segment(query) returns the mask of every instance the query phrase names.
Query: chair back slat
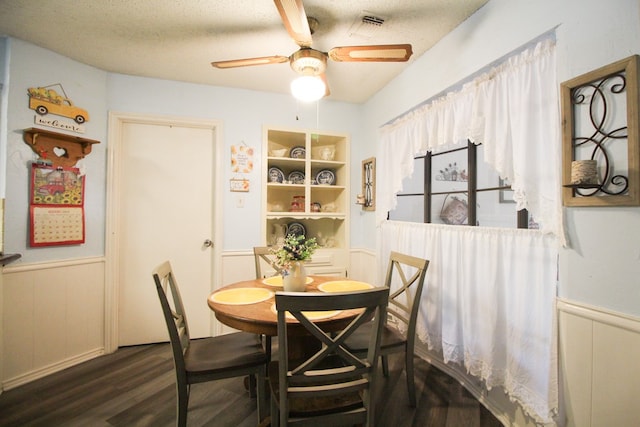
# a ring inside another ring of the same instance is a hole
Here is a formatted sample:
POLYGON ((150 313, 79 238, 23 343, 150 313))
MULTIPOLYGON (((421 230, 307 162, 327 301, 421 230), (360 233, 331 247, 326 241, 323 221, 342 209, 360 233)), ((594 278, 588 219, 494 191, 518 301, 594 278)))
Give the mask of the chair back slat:
POLYGON ((270 247, 253 247, 255 267, 256 279, 261 279, 268 277, 276 276, 282 274, 282 269, 275 264, 275 255, 271 251, 270 247))
POLYGON ((386 287, 393 287, 396 276, 399 287, 390 294, 389 299, 389 305, 387 312, 392 319, 397 322, 402 322, 407 330, 407 336, 415 334, 415 325, 429 261, 424 259, 392 251, 390 255, 390 259, 385 282, 386 287))
POLYGON ((336 398, 352 393, 361 395, 365 410, 349 409, 349 414, 342 414, 350 420, 352 416, 355 423, 367 423, 371 420, 373 404, 370 393, 376 377, 376 366, 379 353, 380 339, 389 297, 389 290, 386 286, 362 291, 338 293, 277 292, 275 297, 278 322, 279 362, 279 394, 281 425, 286 425, 289 409, 289 404, 292 400, 310 397, 336 398), (287 319, 289 315, 294 317, 310 336, 320 342, 320 348, 314 354, 306 356, 302 361, 290 361, 288 357, 288 326, 291 321, 287 319), (339 333, 324 332, 309 316, 309 311, 361 310, 339 333), (372 319, 374 324, 369 339, 369 347, 366 355, 356 356, 349 351, 343 342, 363 324, 372 319))
POLYGON ((296 397, 309 397, 314 398, 331 396, 336 394, 336 392, 341 394, 348 393, 358 392, 367 388, 368 388, 368 384, 367 380, 361 378, 356 380, 340 382, 341 383, 331 383, 323 385, 319 385, 299 387, 293 386, 289 387, 290 392, 296 394, 296 397))
POLYGON ((184 308, 178 287, 170 263, 167 261, 160 265, 152 272, 168 331, 177 372, 181 372, 185 370, 184 354, 189 346, 190 338, 189 330, 184 308))

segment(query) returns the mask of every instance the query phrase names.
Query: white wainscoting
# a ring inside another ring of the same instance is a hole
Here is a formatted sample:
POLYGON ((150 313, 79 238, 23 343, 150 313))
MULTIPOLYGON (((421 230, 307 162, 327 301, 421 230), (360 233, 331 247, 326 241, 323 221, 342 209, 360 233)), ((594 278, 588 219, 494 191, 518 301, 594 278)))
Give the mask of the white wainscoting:
POLYGON ((559 355, 566 427, 579 427, 640 426, 640 407, 638 396, 640 396, 640 318, 633 317, 595 307, 588 306, 565 300, 558 299, 559 340, 559 355))
POLYGON ((104 353, 104 319, 105 269, 104 257, 10 266, 3 268, 2 304, 3 326, 2 389, 7 390, 93 358, 104 353))
MULTIPOLYGON (((385 280, 379 276, 380 267, 377 263, 375 252, 362 249, 353 249, 350 253, 350 265, 348 273, 349 278, 356 280, 374 284, 381 283, 385 280)), ((386 271, 386 261, 383 269, 386 271)))

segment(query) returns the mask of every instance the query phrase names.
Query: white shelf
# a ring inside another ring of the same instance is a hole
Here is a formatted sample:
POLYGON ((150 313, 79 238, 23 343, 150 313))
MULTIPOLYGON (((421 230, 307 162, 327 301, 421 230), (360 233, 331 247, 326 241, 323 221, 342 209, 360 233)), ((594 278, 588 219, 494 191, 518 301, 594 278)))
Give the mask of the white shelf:
POLYGON ((321 133, 308 130, 281 129, 273 127, 265 127, 263 139, 263 183, 262 232, 264 244, 274 244, 274 230, 294 222, 299 222, 306 228, 306 238, 316 237, 322 247, 323 258, 331 261, 322 265, 325 271, 346 273, 348 267, 349 227, 349 137, 343 134, 321 133), (331 185, 315 184, 314 180, 318 172, 326 169, 331 170, 335 176, 335 182, 331 185), (283 172, 285 183, 269 182, 268 169, 276 166, 283 172), (287 183, 289 174, 294 171, 304 172, 304 184, 287 183), (304 196, 304 208, 302 212, 289 210, 294 197, 299 200, 304 196), (304 155, 300 158, 289 158, 291 151, 294 147, 304 147, 304 155))

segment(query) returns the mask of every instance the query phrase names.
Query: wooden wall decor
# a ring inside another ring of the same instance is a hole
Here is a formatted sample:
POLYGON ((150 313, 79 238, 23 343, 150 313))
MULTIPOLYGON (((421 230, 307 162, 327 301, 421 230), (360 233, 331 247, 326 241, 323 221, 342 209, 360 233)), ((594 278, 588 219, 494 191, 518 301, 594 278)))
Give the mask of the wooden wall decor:
POLYGON ((562 164, 563 194, 564 206, 640 206, 640 142, 639 125, 640 121, 638 68, 640 63, 640 56, 635 55, 572 79, 561 84, 562 119, 563 129, 563 160, 562 164), (595 160, 597 166, 596 179, 586 182, 577 178, 575 171, 590 160, 595 160), (572 163, 574 170, 574 177, 572 180, 572 163))
POLYGON ((32 150, 44 160, 50 161, 54 167, 73 167, 80 160, 90 153, 93 145, 99 143, 99 141, 36 128, 30 128, 23 131, 25 143, 30 146, 32 150))

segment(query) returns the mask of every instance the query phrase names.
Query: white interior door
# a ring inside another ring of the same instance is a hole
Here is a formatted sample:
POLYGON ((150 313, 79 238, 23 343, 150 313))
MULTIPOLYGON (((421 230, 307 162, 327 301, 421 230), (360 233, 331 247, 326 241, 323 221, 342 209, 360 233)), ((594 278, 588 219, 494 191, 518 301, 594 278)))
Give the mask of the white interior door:
POLYGON ((117 195, 119 199, 118 238, 118 346, 166 341, 168 336, 151 271, 165 259, 171 262, 182 296, 192 337, 209 336, 210 311, 205 301, 212 288, 213 249, 204 242, 213 240, 214 160, 214 130, 175 123, 144 123, 128 122, 123 124, 117 159, 119 174, 117 195))

